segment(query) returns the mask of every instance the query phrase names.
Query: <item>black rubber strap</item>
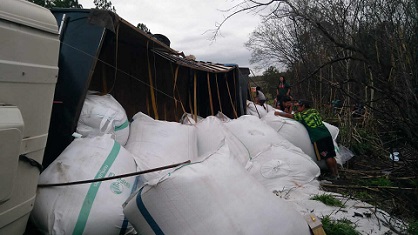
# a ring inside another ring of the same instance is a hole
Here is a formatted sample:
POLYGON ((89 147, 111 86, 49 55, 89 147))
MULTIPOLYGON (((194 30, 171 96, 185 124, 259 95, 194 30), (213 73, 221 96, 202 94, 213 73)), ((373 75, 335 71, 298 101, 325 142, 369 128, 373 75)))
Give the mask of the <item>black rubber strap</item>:
POLYGON ((38 168, 41 173, 43 169, 43 166, 38 162, 30 158, 25 155, 21 154, 23 155, 19 155, 19 160, 21 160, 21 161, 29 163, 32 166, 34 166, 38 168))

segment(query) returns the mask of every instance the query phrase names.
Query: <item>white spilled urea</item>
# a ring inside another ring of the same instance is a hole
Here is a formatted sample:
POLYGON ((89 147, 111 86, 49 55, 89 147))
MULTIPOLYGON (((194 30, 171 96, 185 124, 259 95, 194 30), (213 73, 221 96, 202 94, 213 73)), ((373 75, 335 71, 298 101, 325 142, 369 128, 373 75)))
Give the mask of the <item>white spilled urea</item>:
MULTIPOLYGON (((136 177, 130 177, 98 182, 66 186, 39 187, 31 218, 35 225, 45 234, 99 234, 103 235, 124 234, 135 234, 134 229, 124 217, 122 205, 136 188, 136 177)), ((89 138, 79 138, 74 140, 60 155, 57 159, 53 162, 41 173, 39 183, 44 184, 62 183, 108 177, 136 172, 136 165, 132 155, 108 135, 89 138)))
POLYGON ((111 134, 114 139, 123 146, 126 144, 129 136, 129 122, 125 110, 113 96, 109 94, 103 95, 99 95, 98 92, 89 91, 85 99, 80 115, 77 126, 77 133, 78 133, 85 137, 99 136, 105 134, 111 134))

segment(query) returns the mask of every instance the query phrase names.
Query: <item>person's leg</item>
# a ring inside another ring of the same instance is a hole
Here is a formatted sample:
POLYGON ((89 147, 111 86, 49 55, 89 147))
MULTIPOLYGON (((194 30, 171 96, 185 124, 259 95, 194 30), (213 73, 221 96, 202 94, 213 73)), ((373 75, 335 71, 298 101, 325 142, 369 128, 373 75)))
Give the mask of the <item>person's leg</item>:
POLYGON ((332 138, 330 136, 325 138, 321 139, 314 143, 314 148, 316 156, 318 161, 322 159, 326 162, 326 165, 331 174, 332 177, 338 177, 338 172, 337 163, 335 157, 336 155, 332 138))
POLYGON ((331 175, 336 177, 338 176, 338 172, 337 163, 335 159, 335 157, 328 157, 326 160, 326 164, 328 168, 331 172, 331 175))

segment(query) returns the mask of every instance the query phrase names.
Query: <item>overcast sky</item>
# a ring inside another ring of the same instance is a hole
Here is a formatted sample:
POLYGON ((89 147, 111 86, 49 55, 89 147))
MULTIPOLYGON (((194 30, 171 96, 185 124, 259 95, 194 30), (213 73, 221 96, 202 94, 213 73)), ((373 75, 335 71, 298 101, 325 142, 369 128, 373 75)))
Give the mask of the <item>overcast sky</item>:
MULTIPOLYGON (((238 0, 155 0, 151 1, 147 0, 111 0, 112 4, 116 9, 116 13, 121 17, 135 26, 139 23, 145 24, 153 34, 162 34, 169 38, 171 43, 170 47, 178 51, 183 51, 185 55, 194 55, 198 61, 202 61, 218 63, 232 63, 237 64, 241 67, 249 67, 254 73, 259 74, 263 71, 256 72, 249 63, 250 55, 250 51, 243 45, 247 41, 251 32, 255 29, 260 22, 260 17, 250 13, 241 13, 230 18, 221 28, 221 35, 217 37, 215 42, 210 40, 213 35, 212 31, 216 28, 216 23, 219 23, 231 13, 221 11, 228 9, 239 2, 238 0)), ((79 0, 79 3, 83 5, 83 8, 94 8, 93 0, 79 0)))

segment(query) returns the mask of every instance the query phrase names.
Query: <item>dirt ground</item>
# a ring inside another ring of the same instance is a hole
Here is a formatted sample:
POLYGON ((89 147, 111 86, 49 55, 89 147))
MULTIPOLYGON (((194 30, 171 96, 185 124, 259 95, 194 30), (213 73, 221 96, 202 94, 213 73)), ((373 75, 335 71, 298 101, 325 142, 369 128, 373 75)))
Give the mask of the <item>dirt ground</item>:
POLYGON ((389 156, 385 157, 355 156, 347 162, 339 169, 340 179, 327 186, 323 186, 323 190, 334 192, 356 198, 375 206, 387 212, 392 216, 407 222, 418 221, 418 180, 417 176, 418 172, 418 151, 410 147, 402 147, 400 150, 401 154, 400 161, 396 162, 392 161, 389 156))

